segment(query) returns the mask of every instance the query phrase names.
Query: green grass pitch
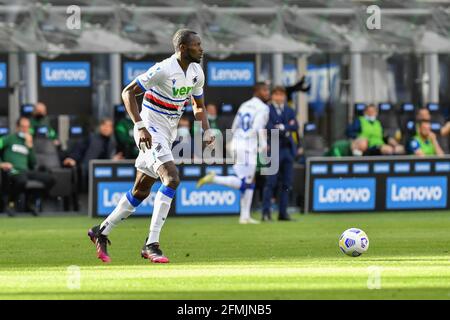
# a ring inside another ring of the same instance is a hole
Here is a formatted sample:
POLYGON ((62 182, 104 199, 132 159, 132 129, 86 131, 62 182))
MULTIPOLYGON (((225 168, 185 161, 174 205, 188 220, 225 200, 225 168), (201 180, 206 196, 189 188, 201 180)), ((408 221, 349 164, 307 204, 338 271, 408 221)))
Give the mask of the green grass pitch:
POLYGON ((0 218, 0 299, 450 299, 450 212, 425 212, 391 213, 296 215, 297 222, 275 222, 256 225, 239 225, 236 217, 169 217, 161 237, 162 247, 171 260, 170 264, 162 265, 151 264, 140 257, 140 250, 147 233, 150 218, 129 219, 112 232, 110 253, 113 260, 111 264, 104 265, 95 257, 95 249, 86 234, 89 227, 101 221, 83 217, 0 218), (358 258, 345 257, 338 249, 338 237, 348 227, 358 227, 366 231, 370 240, 369 252, 358 258), (370 267, 378 267, 381 289, 368 289, 369 275, 375 275, 370 267), (67 268, 72 265, 78 266, 80 271, 80 288, 71 288, 73 276, 67 268))

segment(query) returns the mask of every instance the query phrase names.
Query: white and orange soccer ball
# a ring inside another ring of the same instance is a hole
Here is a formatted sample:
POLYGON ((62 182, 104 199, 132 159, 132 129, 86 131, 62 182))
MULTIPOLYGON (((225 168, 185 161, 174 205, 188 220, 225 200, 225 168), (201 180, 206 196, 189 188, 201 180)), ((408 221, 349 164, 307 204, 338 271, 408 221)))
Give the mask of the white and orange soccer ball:
POLYGON ((353 257, 357 257, 361 255, 367 251, 369 247, 369 241, 368 237, 364 231, 360 229, 356 228, 351 228, 344 231, 339 240, 339 247, 342 252, 347 255, 353 257))

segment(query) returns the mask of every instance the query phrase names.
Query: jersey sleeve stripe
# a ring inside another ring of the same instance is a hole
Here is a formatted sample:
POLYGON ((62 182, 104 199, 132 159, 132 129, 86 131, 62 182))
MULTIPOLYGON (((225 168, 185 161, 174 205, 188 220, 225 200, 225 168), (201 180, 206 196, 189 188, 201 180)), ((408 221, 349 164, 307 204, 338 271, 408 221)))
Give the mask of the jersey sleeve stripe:
POLYGON ((136 80, 136 82, 141 88, 145 93, 147 90, 143 85, 138 78, 134 79, 136 80))
POLYGON ((195 98, 198 99, 204 96, 202 95, 204 94, 199 94, 201 95, 191 95, 195 98))

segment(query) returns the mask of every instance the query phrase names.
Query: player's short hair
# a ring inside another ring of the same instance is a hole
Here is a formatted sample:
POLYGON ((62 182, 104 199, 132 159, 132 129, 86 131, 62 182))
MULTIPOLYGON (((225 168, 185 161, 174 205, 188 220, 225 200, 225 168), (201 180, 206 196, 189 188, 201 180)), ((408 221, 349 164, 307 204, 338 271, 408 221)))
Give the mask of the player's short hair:
POLYGON ((253 87, 253 93, 255 93, 263 87, 265 86, 269 86, 268 85, 266 82, 262 82, 262 81, 260 82, 256 82, 253 87))
POLYGON ((24 116, 20 116, 16 121, 16 127, 19 127, 22 120, 24 119, 28 121, 30 120, 28 118, 24 116))
POLYGON ((105 124, 107 122, 112 122, 113 124, 113 119, 109 117, 104 117, 100 119, 99 124, 100 126, 105 124))
POLYGON ((364 109, 365 110, 370 109, 368 108, 373 108, 378 109, 376 105, 372 103, 370 103, 366 105, 364 109))
POLYGON ((279 86, 274 86, 271 92, 272 94, 275 93, 279 92, 280 93, 286 94, 286 90, 285 87, 281 86, 277 85, 279 86))
POLYGON ((193 35, 197 35, 197 33, 195 31, 187 29, 180 29, 175 32, 175 33, 172 40, 175 51, 176 52, 180 51, 179 50, 179 46, 182 44, 188 44, 191 36, 193 35))

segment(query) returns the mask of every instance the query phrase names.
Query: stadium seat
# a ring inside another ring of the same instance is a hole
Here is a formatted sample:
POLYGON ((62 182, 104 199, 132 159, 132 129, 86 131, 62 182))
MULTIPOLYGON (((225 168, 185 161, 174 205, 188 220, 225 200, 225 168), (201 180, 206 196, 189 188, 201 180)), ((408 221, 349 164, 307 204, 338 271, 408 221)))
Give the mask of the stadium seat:
POLYGON ((295 164, 294 167, 294 175, 295 179, 293 180, 292 191, 292 196, 294 201, 295 201, 294 205, 299 207, 301 213, 304 209, 305 197, 305 174, 306 170, 305 169, 305 165, 299 164, 295 164))
POLYGON ((28 103, 29 104, 25 104, 21 105, 20 110, 20 114, 21 116, 29 118, 33 112, 34 108, 34 104, 28 103))
POLYGON ((449 148, 448 137, 444 137, 440 134, 442 126, 442 125, 439 121, 435 121, 432 119, 431 125, 431 129, 435 134, 437 138, 438 142, 442 149, 443 149, 444 153, 448 154, 449 152, 449 148))
POLYGON ((64 206, 65 210, 68 210, 70 200, 74 201, 74 207, 78 206, 75 203, 77 190, 76 183, 77 183, 76 172, 74 168, 62 168, 57 149, 52 140, 42 137, 37 137, 35 140, 35 150, 38 169, 50 172, 54 178, 56 183, 49 192, 50 197, 62 197, 64 200, 64 206))
MULTIPOLYGON (((23 212, 25 211, 25 204, 28 198, 33 197, 35 201, 35 206, 38 212, 42 211, 41 201, 43 192, 44 192, 45 188, 44 184, 39 181, 35 180, 28 180, 25 186, 25 190, 24 194, 19 195, 15 200, 15 205, 16 211, 23 212)), ((8 175, 2 171, 0 175, 1 196, 0 203, 0 212, 6 210, 6 207, 11 200, 11 195, 9 191, 8 175)))
POLYGON ((4 136, 8 134, 9 134, 9 128, 7 126, 1 125, 0 126, 0 137, 4 136))
POLYGON ((439 123, 441 126, 445 124, 446 120, 441 109, 439 104, 435 103, 428 103, 427 105, 427 109, 429 110, 431 115, 431 119, 433 123, 439 123))
POLYGON ((416 127, 415 120, 409 120, 401 127, 402 135, 402 144, 407 145, 408 143, 415 134, 416 132, 416 127))
POLYGON ((67 149, 69 152, 82 140, 86 137, 86 134, 83 127, 78 125, 72 125, 69 129, 69 138, 67 142, 67 149))
POLYGON ((0 126, 7 126, 9 125, 8 121, 8 117, 4 116, 0 116, 0 126))
POLYGON ((127 111, 126 110, 125 105, 121 104, 114 106, 114 122, 116 123, 120 120, 125 117, 127 111))
POLYGON ((322 156, 326 150, 326 144, 324 139, 320 135, 317 128, 316 124, 312 123, 305 123, 304 127, 303 142, 304 154, 305 158, 316 156, 322 156))
POLYGON ((402 132, 402 142, 406 144, 415 133, 415 106, 411 103, 403 103, 401 106, 401 111, 399 119, 401 132, 402 132))
POLYGON ((223 126, 227 128, 231 128, 233 122, 236 115, 237 110, 230 104, 222 104, 219 111, 219 115, 223 126))
POLYGON ((392 104, 388 103, 380 103, 379 106, 379 113, 378 118, 382 125, 384 131, 386 135, 390 137, 395 138, 398 136, 399 126, 397 116, 392 104))
POLYGON ((1 116, 0 119, 0 137, 9 134, 10 130, 9 129, 8 117, 1 116))
POLYGON ((358 117, 363 115, 364 111, 365 107, 366 109, 366 104, 364 103, 355 103, 354 106, 354 119, 356 119, 358 117))

